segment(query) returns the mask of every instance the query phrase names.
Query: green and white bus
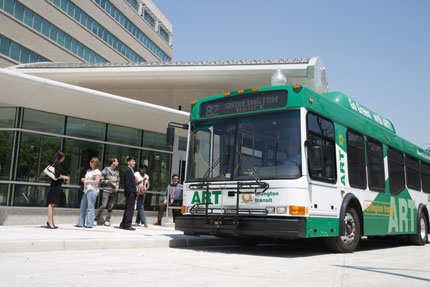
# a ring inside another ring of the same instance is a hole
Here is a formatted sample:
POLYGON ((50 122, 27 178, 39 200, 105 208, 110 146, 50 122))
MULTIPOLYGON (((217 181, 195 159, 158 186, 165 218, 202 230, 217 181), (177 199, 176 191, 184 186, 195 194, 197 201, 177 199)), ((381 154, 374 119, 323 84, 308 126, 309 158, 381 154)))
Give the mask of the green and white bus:
POLYGON ((392 123, 339 92, 318 93, 301 85, 284 85, 233 91, 192 102, 190 117, 187 167, 182 209, 183 215, 176 218, 176 229, 191 235, 212 235, 242 239, 272 238, 277 239, 308 238, 323 237, 331 249, 338 252, 351 252, 355 250, 362 236, 401 236, 418 245, 425 245, 428 239, 430 191, 430 153, 397 136, 392 123))

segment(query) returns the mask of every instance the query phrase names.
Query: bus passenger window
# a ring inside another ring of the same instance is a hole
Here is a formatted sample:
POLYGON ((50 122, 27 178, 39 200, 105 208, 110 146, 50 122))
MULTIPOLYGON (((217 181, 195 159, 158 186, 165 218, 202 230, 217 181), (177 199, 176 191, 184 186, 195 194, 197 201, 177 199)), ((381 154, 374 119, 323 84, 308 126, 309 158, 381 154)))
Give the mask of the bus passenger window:
POLYGON ((382 144, 373 139, 367 138, 367 157, 368 175, 369 189, 373 191, 383 192, 385 189, 385 182, 384 165, 382 144))
POLYGON ((395 195, 400 193, 405 187, 404 163, 403 153, 400 152, 394 149, 389 147, 388 150, 388 163, 389 179, 390 193, 395 195))
POLYGON ((307 137, 309 141, 313 142, 313 145, 321 146, 323 153, 323 168, 316 170, 312 170, 309 164, 309 174, 312 179, 328 182, 335 183, 336 181, 336 166, 335 147, 334 126, 332 122, 328 120, 316 115, 312 113, 308 113, 307 118, 308 135, 307 137))
POLYGON ((351 131, 347 131, 347 142, 348 164, 348 168, 349 182, 350 186, 355 188, 366 189, 367 184, 366 175, 365 155, 364 146, 364 140, 363 136, 351 131))
POLYGON ((406 171, 407 187, 416 190, 421 190, 420 174, 419 169, 419 163, 418 159, 406 155, 405 161, 406 171))
POLYGON ((422 187, 424 192, 429 193, 430 193, 430 164, 422 162, 421 163, 421 171, 422 187))

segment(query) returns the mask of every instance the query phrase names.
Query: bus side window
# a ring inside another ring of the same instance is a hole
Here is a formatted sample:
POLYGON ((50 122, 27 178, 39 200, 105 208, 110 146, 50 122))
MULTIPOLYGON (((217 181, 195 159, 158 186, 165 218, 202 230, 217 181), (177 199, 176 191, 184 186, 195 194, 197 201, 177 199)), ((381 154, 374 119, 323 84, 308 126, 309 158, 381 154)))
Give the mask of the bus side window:
POLYGON ((403 153, 388 146, 388 164, 389 178, 390 194, 396 195, 400 193, 405 187, 404 159, 403 153))
POLYGON ((348 168, 349 182, 350 186, 355 188, 366 189, 367 184, 366 175, 365 153, 364 144, 364 140, 363 136, 353 131, 347 130, 347 141, 348 163, 348 168))
POLYGON ((312 179, 333 183, 335 183, 337 178, 336 175, 336 168, 335 145, 335 139, 334 126, 332 122, 326 119, 309 112, 307 116, 307 136, 309 141, 313 142, 313 145, 321 146, 323 154, 323 168, 316 170, 312 170, 309 164, 309 174, 312 179))
POLYGON ((377 141, 367 137, 367 142, 366 146, 367 150, 367 158, 368 176, 369 188, 371 191, 384 192, 385 188, 385 183, 384 164, 382 144, 377 141))
POLYGON ((421 161, 421 171, 422 187, 424 192, 426 193, 430 193, 430 164, 426 163, 425 163, 421 161))
POLYGON ((415 158, 408 155, 406 155, 405 161, 406 171, 406 175, 407 187, 416 190, 421 190, 421 185, 419 167, 419 163, 418 159, 415 158))

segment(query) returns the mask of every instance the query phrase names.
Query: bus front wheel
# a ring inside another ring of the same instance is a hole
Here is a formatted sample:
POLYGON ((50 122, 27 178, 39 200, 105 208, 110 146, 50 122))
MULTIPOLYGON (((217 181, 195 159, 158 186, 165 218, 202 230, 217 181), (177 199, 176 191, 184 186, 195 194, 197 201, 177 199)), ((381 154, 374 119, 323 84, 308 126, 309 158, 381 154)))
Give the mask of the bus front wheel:
POLYGON ((359 243, 361 237, 360 222, 360 218, 357 211, 353 208, 348 208, 343 219, 344 223, 344 234, 336 237, 329 237, 325 238, 325 241, 330 250, 341 253, 349 253, 354 251, 357 247, 359 243))
POLYGON ((410 240, 413 244, 418 245, 424 245, 427 243, 428 239, 428 224, 427 219, 423 211, 420 214, 419 220, 417 223, 417 233, 415 234, 410 235, 410 240))

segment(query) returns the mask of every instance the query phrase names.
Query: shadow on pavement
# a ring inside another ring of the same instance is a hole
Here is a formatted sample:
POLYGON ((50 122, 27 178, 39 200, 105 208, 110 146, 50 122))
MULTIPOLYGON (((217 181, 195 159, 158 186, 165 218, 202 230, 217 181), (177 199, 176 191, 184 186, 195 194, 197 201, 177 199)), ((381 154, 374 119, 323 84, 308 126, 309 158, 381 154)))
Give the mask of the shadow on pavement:
MULTIPOLYGON (((255 246, 240 246, 239 244, 232 246, 197 247, 193 247, 194 250, 200 250, 206 252, 247 255, 258 256, 266 256, 288 258, 303 257, 316 256, 318 255, 333 254, 324 243, 323 239, 299 239, 297 240, 271 241, 266 241, 255 246)), ((391 248, 396 248, 409 245, 394 239, 363 239, 360 244, 359 248, 354 252, 370 251, 391 248)))
POLYGON ((428 273, 428 271, 420 270, 406 269, 386 268, 380 268, 361 266, 335 265, 333 266, 340 267, 358 270, 371 272, 390 275, 406 278, 424 281, 426 282, 430 282, 430 279, 421 277, 404 274, 399 273, 399 271, 411 272, 423 272, 428 273), (392 270, 396 272, 394 272, 386 271, 388 270, 392 270))

